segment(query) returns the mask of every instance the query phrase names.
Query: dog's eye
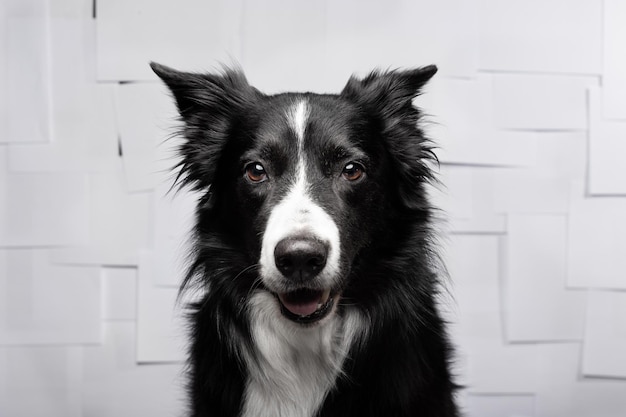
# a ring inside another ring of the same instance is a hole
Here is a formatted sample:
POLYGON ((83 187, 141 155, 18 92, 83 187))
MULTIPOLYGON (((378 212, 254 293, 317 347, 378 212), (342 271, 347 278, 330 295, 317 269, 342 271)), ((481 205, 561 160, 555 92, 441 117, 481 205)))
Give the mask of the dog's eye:
POLYGON ((355 181, 361 178, 364 174, 364 170, 363 166, 355 162, 351 162, 346 164, 342 172, 342 176, 349 181, 355 181))
POLYGON ((248 180, 254 183, 259 183, 265 181, 267 178, 267 174, 262 164, 258 162, 252 162, 247 164, 245 168, 245 175, 248 180))

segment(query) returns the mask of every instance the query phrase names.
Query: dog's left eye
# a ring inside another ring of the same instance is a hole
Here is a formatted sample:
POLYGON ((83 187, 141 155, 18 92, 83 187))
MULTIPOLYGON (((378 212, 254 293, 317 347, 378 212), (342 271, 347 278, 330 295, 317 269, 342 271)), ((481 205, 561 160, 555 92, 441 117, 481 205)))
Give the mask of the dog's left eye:
POLYGON ((342 176, 349 181, 355 181, 359 179, 364 175, 365 171, 362 165, 358 163, 354 162, 349 162, 351 163, 346 164, 342 172, 342 176))
POLYGON ((267 178, 267 174, 262 164, 258 162, 252 162, 247 164, 245 168, 245 175, 248 180, 254 183, 259 183, 265 181, 267 178))

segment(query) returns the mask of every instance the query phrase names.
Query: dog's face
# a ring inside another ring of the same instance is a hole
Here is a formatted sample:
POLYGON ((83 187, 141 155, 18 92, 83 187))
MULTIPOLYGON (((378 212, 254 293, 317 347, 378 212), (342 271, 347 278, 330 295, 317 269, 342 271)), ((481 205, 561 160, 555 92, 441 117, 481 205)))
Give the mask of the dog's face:
POLYGON ((267 96, 250 87, 240 73, 230 72, 220 75, 182 73, 154 64, 155 72, 171 87, 184 123, 185 143, 182 147, 181 173, 186 180, 205 193, 204 206, 213 228, 198 233, 219 233, 248 258, 246 267, 254 265, 260 280, 254 286, 272 294, 284 318, 305 325, 318 323, 331 314, 351 280, 353 265, 365 248, 381 243, 385 235, 385 217, 395 212, 418 210, 424 203, 420 182, 429 174, 424 162, 430 153, 416 124, 419 114, 411 102, 421 87, 437 70, 433 67, 404 72, 374 73, 364 80, 351 79, 341 95, 289 94, 267 96))
POLYGON ((236 185, 241 218, 250 226, 245 234, 258 262, 261 280, 266 288, 277 296, 285 316, 301 323, 316 322, 328 314, 338 299, 356 253, 367 244, 372 234, 367 232, 376 222, 375 214, 384 203, 380 200, 383 195, 378 175, 383 148, 368 136, 367 121, 362 119, 354 106, 336 97, 325 96, 288 95, 266 99, 266 105, 271 111, 262 110, 258 125, 237 161, 240 170, 236 185))

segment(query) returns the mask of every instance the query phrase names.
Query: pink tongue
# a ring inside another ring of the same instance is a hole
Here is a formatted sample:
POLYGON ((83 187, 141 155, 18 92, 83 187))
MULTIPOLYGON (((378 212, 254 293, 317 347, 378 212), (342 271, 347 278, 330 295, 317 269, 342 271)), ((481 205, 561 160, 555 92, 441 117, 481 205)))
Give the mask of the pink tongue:
POLYGON ((292 313, 301 316, 307 316, 312 314, 318 309, 318 305, 321 299, 321 293, 318 297, 311 299, 299 299, 294 297, 290 297, 288 293, 279 295, 282 304, 286 308, 292 313))

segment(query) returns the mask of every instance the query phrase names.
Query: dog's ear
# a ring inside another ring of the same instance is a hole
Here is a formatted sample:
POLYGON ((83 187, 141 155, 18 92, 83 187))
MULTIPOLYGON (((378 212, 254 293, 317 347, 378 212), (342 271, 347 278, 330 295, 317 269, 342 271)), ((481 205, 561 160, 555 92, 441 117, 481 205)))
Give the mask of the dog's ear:
POLYGON ((153 62, 150 65, 152 69, 163 81, 171 91, 176 101, 179 112, 184 119, 201 110, 209 110, 224 113, 235 110, 245 97, 254 90, 248 83, 242 72, 238 70, 226 69, 220 74, 182 72, 166 66, 153 62))
POLYGON ((176 184, 189 185, 196 189, 209 189, 214 179, 220 156, 229 136, 230 130, 237 120, 245 114, 247 106, 257 97, 258 91, 249 85, 245 77, 241 71, 226 68, 219 74, 181 72, 160 64, 152 62, 150 66, 169 88, 174 98, 183 123, 180 132, 185 139, 178 149, 181 157, 176 184))
POLYGON ((386 121, 393 124, 399 116, 404 118, 407 112, 411 113, 412 101, 420 92, 422 88, 436 73, 438 68, 434 65, 410 70, 400 70, 384 72, 374 71, 361 80, 352 76, 340 95, 356 102, 370 111, 376 112, 386 121))
POLYGON ((351 77, 340 96, 354 103, 372 120, 378 124, 381 137, 385 142, 390 155, 395 161, 393 165, 398 179, 396 183, 399 200, 404 207, 413 210, 421 210, 428 207, 425 197, 423 183, 434 179, 429 162, 437 161, 430 142, 424 135, 418 122, 421 116, 420 110, 413 106, 413 99, 420 94, 423 87, 437 71, 437 67, 433 65, 411 70, 381 72, 375 71, 362 79, 351 77))

